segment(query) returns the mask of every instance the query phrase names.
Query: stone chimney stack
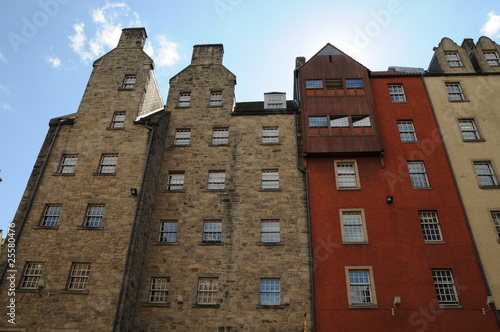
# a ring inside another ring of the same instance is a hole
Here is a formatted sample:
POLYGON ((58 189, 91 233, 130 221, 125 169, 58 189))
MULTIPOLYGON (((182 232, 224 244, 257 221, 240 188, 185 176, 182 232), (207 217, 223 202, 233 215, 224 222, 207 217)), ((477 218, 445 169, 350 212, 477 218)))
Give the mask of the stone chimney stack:
POLYGON ((222 65, 223 54, 224 52, 222 44, 209 44, 205 45, 195 45, 193 48, 192 62, 190 63, 193 65, 210 65, 217 64, 222 65))
POLYGON ((306 58, 304 57, 296 57, 296 64, 295 69, 297 69, 304 65, 306 61, 306 58))
POLYGON ((138 48, 143 49, 147 36, 145 28, 124 28, 121 35, 118 43, 117 48, 138 48))

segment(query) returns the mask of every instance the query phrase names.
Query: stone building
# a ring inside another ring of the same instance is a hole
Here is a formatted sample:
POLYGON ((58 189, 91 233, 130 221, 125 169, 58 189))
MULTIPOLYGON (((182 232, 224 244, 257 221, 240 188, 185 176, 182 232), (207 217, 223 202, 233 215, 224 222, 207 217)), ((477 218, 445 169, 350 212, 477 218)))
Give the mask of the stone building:
POLYGON ((154 62, 143 50, 146 32, 142 27, 123 30, 117 47, 96 61, 78 111, 50 121, 48 132, 14 221, 16 238, 16 263, 3 269, 0 304, 4 308, 14 301, 15 325, 0 321, 0 331, 302 331, 304 323, 311 325, 309 240, 304 174, 299 165, 297 138, 299 134, 298 107, 282 93, 266 93, 263 102, 235 103, 234 88, 237 77, 222 65, 223 45, 198 45, 194 47, 191 65, 172 78, 166 107, 162 101, 153 72, 154 62), (15 295, 8 295, 12 275, 15 295))

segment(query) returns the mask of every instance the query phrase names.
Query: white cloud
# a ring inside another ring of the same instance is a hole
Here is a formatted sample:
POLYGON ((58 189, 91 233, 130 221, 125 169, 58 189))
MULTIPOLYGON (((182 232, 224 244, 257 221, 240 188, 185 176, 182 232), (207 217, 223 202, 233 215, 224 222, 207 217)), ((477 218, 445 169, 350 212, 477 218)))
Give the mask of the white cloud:
POLYGON ((4 57, 2 53, 0 53, 0 61, 5 62, 7 62, 6 58, 4 57))
POLYGON ((57 68, 61 65, 61 61, 58 57, 54 57, 48 56, 47 59, 47 61, 51 64, 53 68, 57 68))
POLYGON ((9 95, 10 93, 10 91, 8 87, 2 84, 0 84, 0 95, 9 95))
POLYGON ((13 110, 11 105, 4 102, 1 105, 1 110, 6 113, 11 112, 13 110))
POLYGON ((491 38, 500 37, 500 15, 496 15, 494 12, 490 12, 489 14, 488 12, 488 19, 481 29, 481 33, 491 38))
MULTIPOLYGON (((166 36, 162 35, 159 35, 158 40, 160 47, 158 50, 158 56, 154 57, 155 63, 159 66, 172 66, 179 61, 181 57, 178 51, 179 45, 180 44, 167 40, 166 36)), ((155 53, 153 50, 153 54, 155 53)))

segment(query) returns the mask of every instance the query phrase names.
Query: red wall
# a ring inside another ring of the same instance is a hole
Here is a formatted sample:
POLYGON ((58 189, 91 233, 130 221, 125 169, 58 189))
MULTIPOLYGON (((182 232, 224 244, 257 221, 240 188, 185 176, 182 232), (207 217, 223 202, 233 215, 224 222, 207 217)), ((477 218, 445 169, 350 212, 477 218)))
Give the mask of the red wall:
POLYGON ((483 315, 481 310, 485 305, 487 294, 470 236, 446 158, 422 81, 420 77, 386 77, 370 79, 385 151, 383 157, 356 157, 342 158, 357 160, 362 190, 340 191, 336 189, 334 169, 334 158, 307 158, 313 246, 315 301, 317 331, 499 331, 498 326, 493 314, 483 315), (345 266, 372 266, 378 309, 349 309, 348 304, 345 266), (369 244, 357 245, 342 245, 339 208, 363 208, 365 213, 369 244), (432 268, 443 268, 452 269, 462 309, 439 309, 431 273, 432 268), (418 216, 418 210, 437 210, 438 216, 445 244, 424 244, 418 216), (407 160, 423 160, 432 189, 422 190, 413 189, 408 175, 407 160), (401 143, 396 120, 413 120, 419 143, 401 143), (387 85, 391 83, 403 84, 408 103, 392 103, 389 97, 387 85), (393 317, 391 311, 394 296, 400 296, 402 304, 393 317), (395 197, 392 204, 385 203, 388 195, 395 197))

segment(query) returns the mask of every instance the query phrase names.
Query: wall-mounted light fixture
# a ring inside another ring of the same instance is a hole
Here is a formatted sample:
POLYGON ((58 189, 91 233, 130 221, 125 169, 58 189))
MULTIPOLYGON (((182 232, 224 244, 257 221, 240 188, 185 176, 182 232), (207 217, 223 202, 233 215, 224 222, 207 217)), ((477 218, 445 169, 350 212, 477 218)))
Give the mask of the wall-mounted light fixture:
POLYGON ((138 194, 137 188, 131 188, 130 190, 131 196, 137 196, 138 194))
POLYGON ((487 300, 486 302, 488 309, 482 308, 483 315, 486 315, 486 312, 490 311, 495 304, 494 300, 494 296, 487 296, 487 300))
POLYGON ((394 203, 393 202, 393 196, 387 196, 386 201, 388 204, 394 203))
POLYGON ((395 315, 395 313, 397 309, 401 304, 401 297, 399 296, 395 296, 394 299, 394 304, 393 302, 394 307, 390 309, 392 310, 391 311, 392 315, 395 315))

